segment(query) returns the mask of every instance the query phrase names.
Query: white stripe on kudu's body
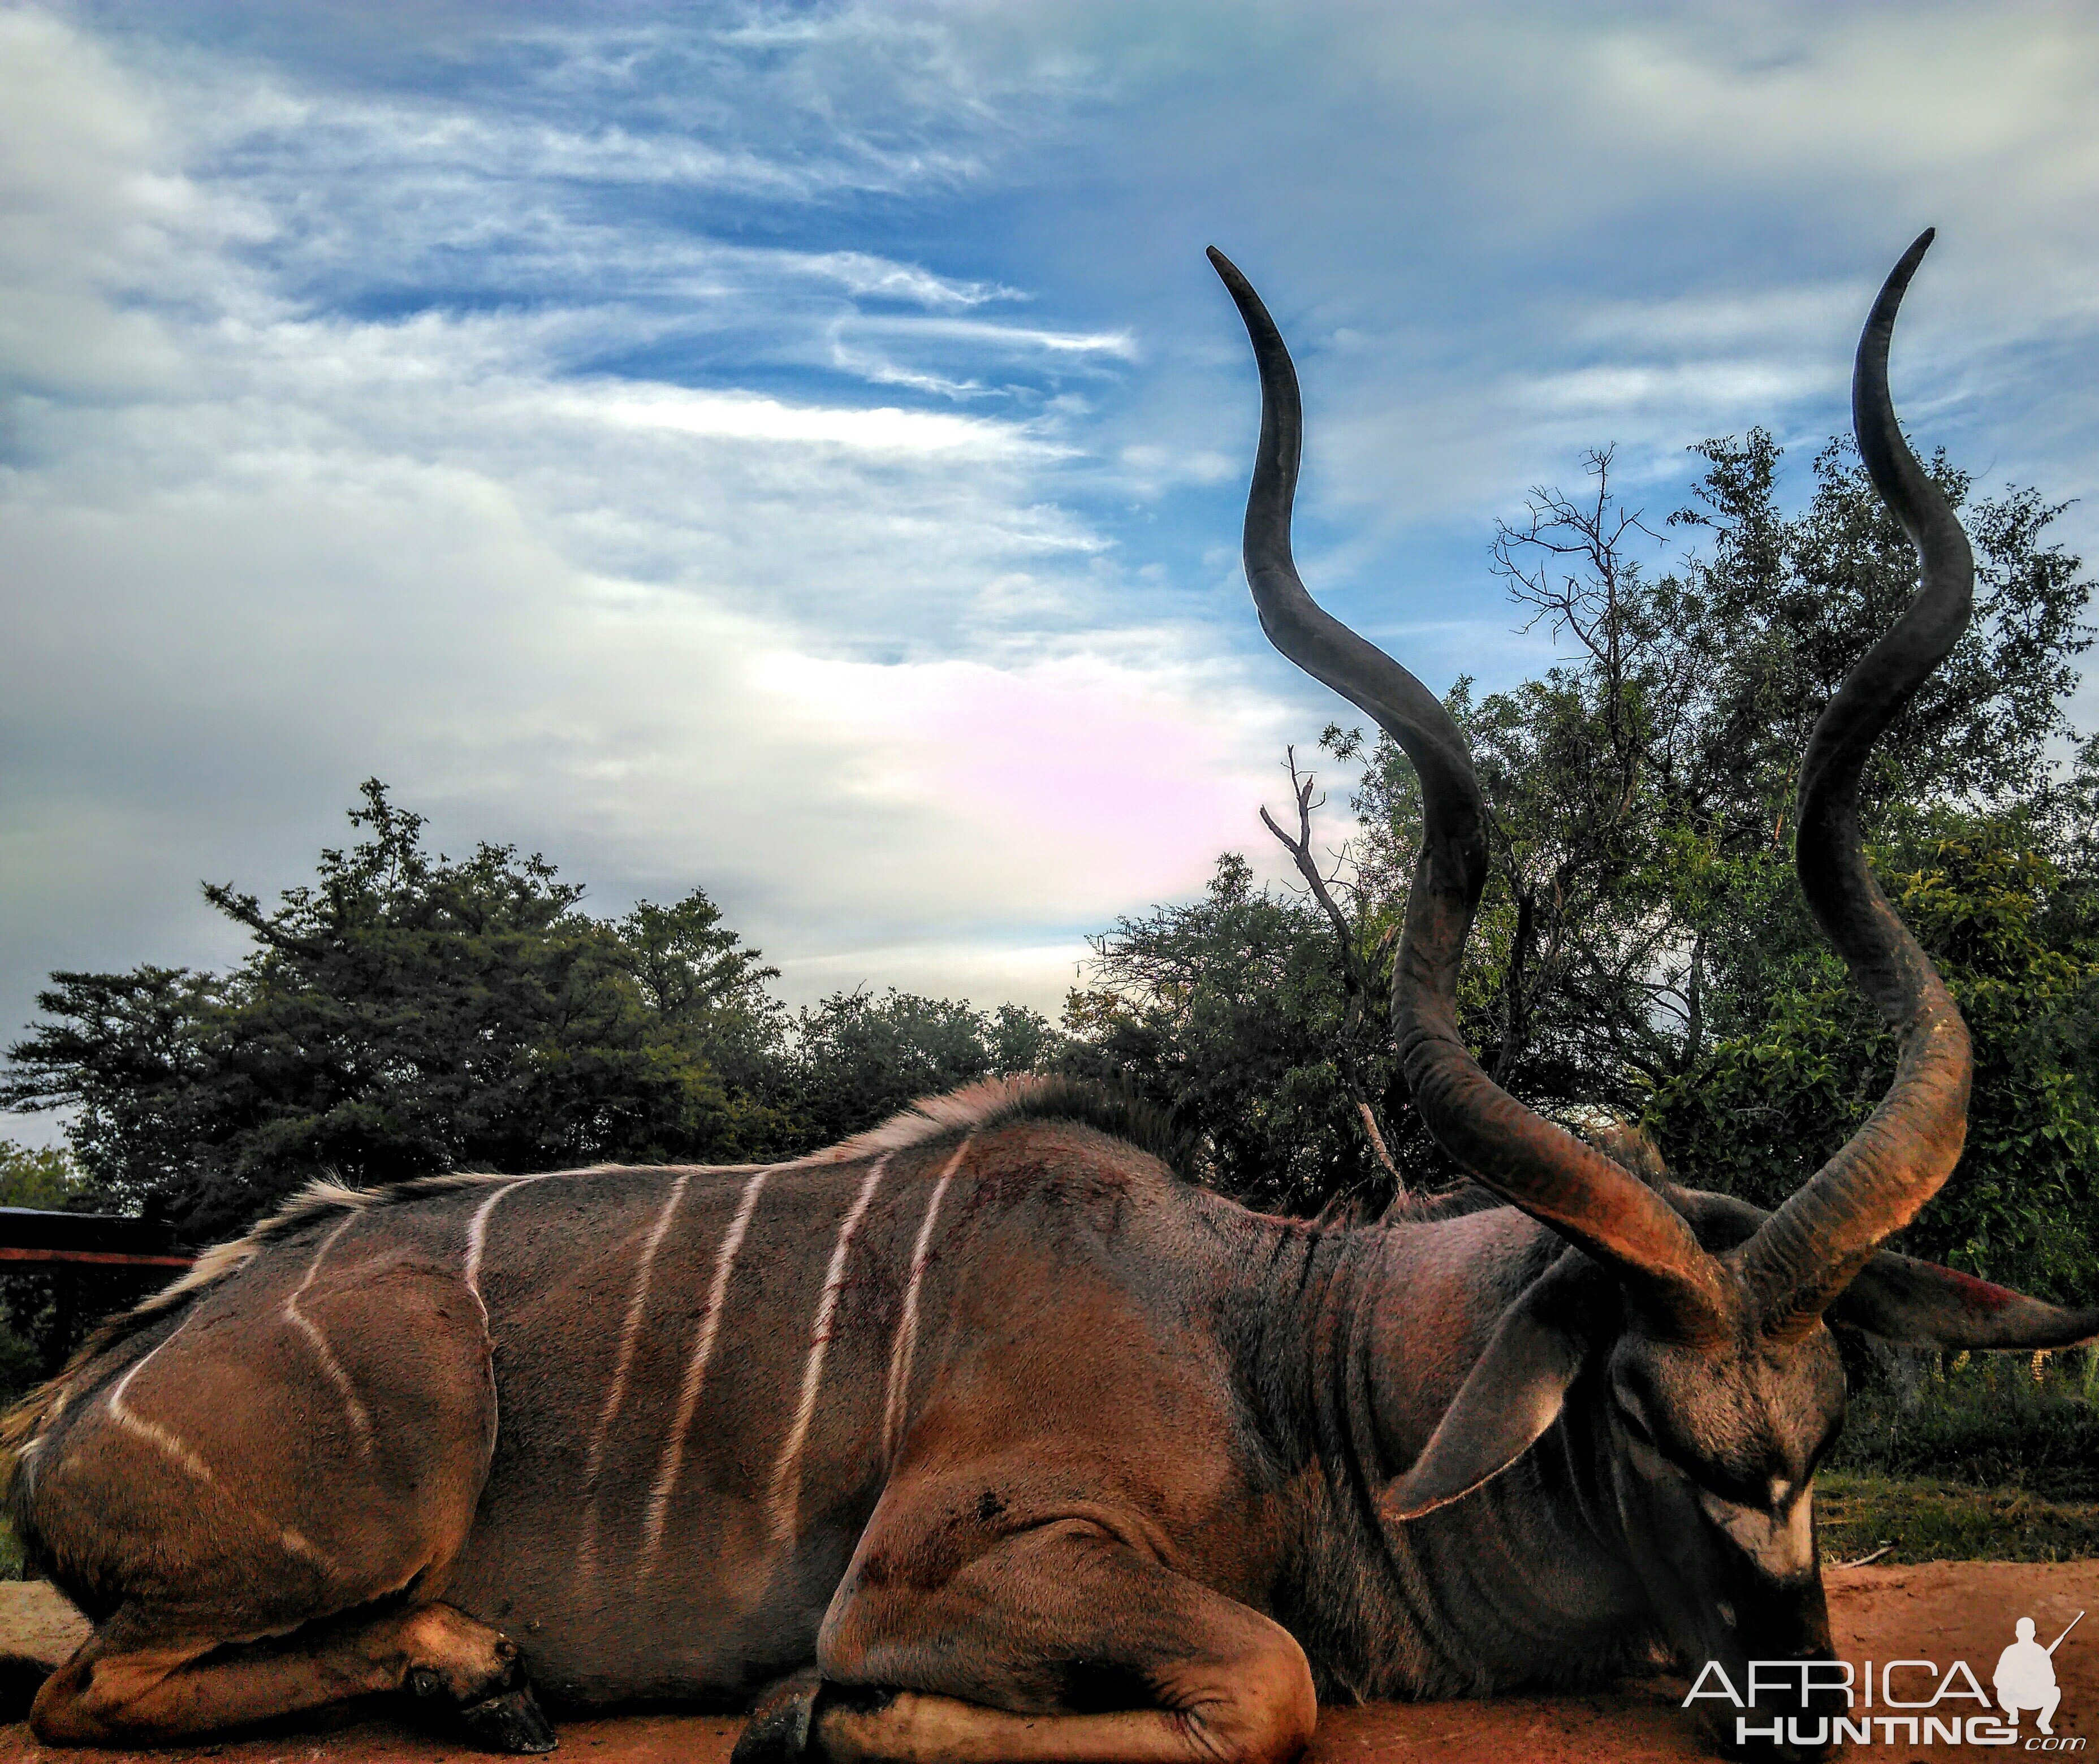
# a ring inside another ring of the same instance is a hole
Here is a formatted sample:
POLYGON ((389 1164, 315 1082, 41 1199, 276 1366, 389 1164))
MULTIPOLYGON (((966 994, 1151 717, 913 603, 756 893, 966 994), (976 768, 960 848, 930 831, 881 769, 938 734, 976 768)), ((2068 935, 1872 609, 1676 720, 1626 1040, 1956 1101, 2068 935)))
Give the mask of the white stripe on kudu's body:
POLYGON ((794 1535, 799 1502, 801 1457, 812 1418, 847 1259, 853 1238, 887 1167, 890 1155, 886 1153, 872 1165, 839 1229, 814 1323, 795 1419, 774 1469, 772 1494, 772 1532, 776 1542, 785 1542, 794 1535))
POLYGON ((466 1284, 479 1302, 481 1299, 479 1279, 489 1218, 498 1204, 517 1187, 546 1179, 545 1174, 520 1177, 496 1188, 473 1214, 469 1227, 464 1274, 466 1284))
POLYGON ((973 1137, 966 1135, 935 1181, 914 1247, 898 1331, 892 1350, 884 1413, 883 1454, 885 1463, 893 1462, 906 1407, 917 1332, 919 1293, 931 1254, 931 1243, 944 1194, 967 1153, 973 1137))
POLYGON ((683 1457, 686 1437, 706 1376, 735 1261, 771 1170, 761 1168, 747 1181, 737 1212, 719 1249, 705 1315, 681 1386, 679 1405, 651 1493, 645 1529, 641 1573, 645 1578, 660 1546, 683 1457))
MULTIPOLYGON (((463 1269, 464 1282, 480 1310, 485 1328, 488 1322, 487 1307, 480 1290, 479 1279, 489 1220, 496 1206, 515 1189, 561 1172, 543 1172, 539 1175, 521 1177, 495 1188, 473 1212, 467 1232, 467 1247, 463 1269)), ((492 1456, 499 1432, 499 1401, 491 1382, 486 1449, 492 1456)))
POLYGON ((620 1339, 612 1380, 590 1445, 585 1478, 586 1503, 579 1560, 579 1576, 587 1582, 594 1578, 596 1568, 598 1505, 597 1489, 607 1438, 623 1405, 645 1314, 653 1265, 691 1178, 689 1172, 677 1177, 643 1245, 620 1339))
POLYGON ((345 1230, 362 1216, 361 1211, 350 1212, 322 1241, 297 1289, 287 1298, 282 1310, 284 1319, 306 1336, 325 1374, 342 1400, 362 1456, 368 1459, 373 1450, 372 1432, 369 1413, 319 1326, 300 1309, 299 1301, 313 1284, 323 1259, 345 1230))
POLYGON ((121 1427, 154 1445, 205 1487, 218 1492, 268 1532, 273 1533, 288 1551, 325 1571, 329 1566, 327 1558, 294 1528, 276 1524, 233 1493, 197 1453, 171 1430, 134 1412, 124 1401, 129 1387, 148 1363, 187 1327, 187 1319, 129 1369, 111 1389, 106 1401, 107 1412, 121 1427))
POLYGON ((108 1414, 120 1426, 152 1442, 198 1480, 210 1486, 218 1486, 218 1480, 209 1466, 177 1436, 162 1426, 135 1414, 125 1402, 125 1395, 133 1381, 187 1325, 186 1322, 130 1368, 109 1391, 106 1405, 108 1414))

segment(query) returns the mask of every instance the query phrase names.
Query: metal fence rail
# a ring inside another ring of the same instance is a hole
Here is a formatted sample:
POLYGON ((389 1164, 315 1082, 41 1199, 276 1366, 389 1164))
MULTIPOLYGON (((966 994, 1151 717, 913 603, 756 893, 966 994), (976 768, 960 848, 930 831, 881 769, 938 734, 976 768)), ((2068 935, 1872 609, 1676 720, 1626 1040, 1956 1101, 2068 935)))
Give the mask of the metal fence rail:
POLYGON ((0 1206, 0 1272, 28 1264, 178 1270, 191 1265, 196 1257, 169 1227, 152 1221, 120 1216, 81 1214, 0 1206))

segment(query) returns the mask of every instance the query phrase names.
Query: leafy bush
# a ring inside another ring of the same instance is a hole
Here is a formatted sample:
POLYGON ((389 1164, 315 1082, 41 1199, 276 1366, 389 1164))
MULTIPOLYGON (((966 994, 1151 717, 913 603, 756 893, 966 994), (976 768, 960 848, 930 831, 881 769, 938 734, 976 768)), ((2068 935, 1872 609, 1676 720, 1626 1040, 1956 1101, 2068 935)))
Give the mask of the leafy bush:
MULTIPOLYGON (((1336 1196, 1384 1186, 1342 1066, 1353 1023, 1328 926, 1309 904, 1254 885, 1252 869, 1238 853, 1225 853, 1201 899, 1124 920, 1096 939, 1095 983, 1070 996, 1065 1022, 1072 1037, 1059 1056, 1065 1071, 1127 1089, 1159 1108, 1202 1148, 1205 1177, 1222 1190, 1256 1206, 1309 1213, 1336 1196)), ((1388 1031, 1375 1018, 1362 1065, 1371 1072, 1371 1101, 1386 1110, 1399 1101, 1388 1031)))
POLYGON ((1842 1435, 1827 1463, 1833 1469, 1905 1477, 1930 1477, 1977 1485, 2013 1485, 2055 1500, 2099 1500, 2099 1348, 2040 1357, 2036 1379, 2034 1361, 2022 1355, 1882 1352, 1855 1385, 1842 1435))
MULTIPOLYGON (((1901 1247, 2046 1297, 2078 1301, 2099 1287, 2099 894, 2044 855, 2021 819, 1939 813, 1918 819, 1876 855, 1889 895, 1942 971, 1969 1024, 1977 1058, 1965 1152, 1952 1177, 1903 1238, 1901 1247)), ((1700 1065, 1656 1092, 1647 1119, 1680 1179, 1776 1207, 1869 1115, 1893 1074, 1894 1040, 1859 997, 1833 955, 1811 948, 1774 986, 1758 1024, 1718 1044, 1700 1065)))
POLYGON ((891 989, 880 997, 863 991, 834 993, 813 1009, 799 1012, 794 1026, 790 1075, 795 1150, 816 1150, 873 1124, 920 1098, 943 1093, 981 1078, 1032 1071, 1048 1062, 1060 1037, 1040 1013, 1009 1004, 988 1014, 962 1001, 933 999, 891 989))

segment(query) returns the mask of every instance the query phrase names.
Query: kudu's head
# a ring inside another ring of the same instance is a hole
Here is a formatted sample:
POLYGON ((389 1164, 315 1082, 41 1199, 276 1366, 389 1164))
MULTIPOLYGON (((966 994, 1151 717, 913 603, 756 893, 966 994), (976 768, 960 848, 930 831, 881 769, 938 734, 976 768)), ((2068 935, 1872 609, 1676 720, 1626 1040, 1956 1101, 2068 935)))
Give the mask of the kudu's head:
POLYGON ((1262 380, 1262 425, 1243 536, 1246 570, 1265 633, 1285 656, 1368 713, 1402 746, 1420 777, 1424 829, 1394 970, 1393 1010, 1398 1054, 1415 1104, 1437 1142, 1481 1182, 1556 1232, 1569 1247, 1502 1316, 1490 1343, 1416 1462, 1384 1491, 1384 1516, 1396 1525, 1463 1497, 1516 1460, 1556 1419, 1583 1375, 1603 1423, 1595 1429, 1625 1539, 1661 1630, 1683 1661, 1722 1660, 1739 1686, 1745 1660, 1826 1657, 1829 1644, 1808 1491, 1815 1467, 1842 1425, 1846 1386, 1829 1318, 1899 1340, 1999 1347, 2062 1345, 2099 1331, 2099 1313, 2066 1311, 1879 1249, 1946 1181, 1962 1150, 1972 1062, 1967 1030, 1939 975, 1878 888, 1863 858, 1858 816, 1860 774, 1872 744, 1953 646, 1969 618, 1974 563, 1962 528, 1899 434, 1886 386, 1888 345, 1901 296, 1932 238, 1928 231, 1907 251, 1880 293, 1858 346, 1854 424, 1867 469, 1921 555, 1921 586, 1905 614, 1853 669, 1816 724, 1801 765, 1796 825, 1798 873, 1820 924, 1901 1041, 1894 1081, 1871 1119, 1776 1213, 1648 1181, 1518 1102, 1492 1083, 1460 1038, 1454 1003, 1461 953, 1487 874, 1485 807, 1463 737, 1440 702, 1406 669, 1320 609, 1299 581, 1289 539, 1302 426, 1296 373, 1275 325, 1248 281, 1217 252, 1209 253, 1248 328, 1262 380))

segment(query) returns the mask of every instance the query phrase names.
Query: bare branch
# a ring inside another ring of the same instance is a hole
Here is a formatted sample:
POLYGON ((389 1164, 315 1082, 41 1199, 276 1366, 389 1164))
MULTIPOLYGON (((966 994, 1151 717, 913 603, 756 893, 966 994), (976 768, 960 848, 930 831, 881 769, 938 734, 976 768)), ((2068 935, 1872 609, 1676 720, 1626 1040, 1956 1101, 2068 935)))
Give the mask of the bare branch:
MULTIPOLYGON (((1285 750, 1297 812, 1298 829, 1293 838, 1263 806, 1260 817, 1276 839, 1291 853, 1294 864, 1333 930, 1340 960, 1344 991, 1349 997, 1348 1027, 1352 1029, 1370 1017, 1376 985, 1354 930, 1333 892, 1334 879, 1323 875, 1312 848, 1311 812, 1326 799, 1314 800, 1315 775, 1297 768, 1293 746, 1285 750)), ((1364 1124, 1373 1153, 1393 1181, 1397 1196, 1404 1197, 1409 1191, 1377 1123, 1353 1052, 1344 1047, 1340 1058, 1344 1079, 1364 1124)))
POLYGON ((1358 1098, 1356 1105, 1375 1155, 1393 1179, 1395 1186, 1395 1199, 1404 1197, 1408 1194, 1407 1186, 1389 1152, 1372 1108, 1366 1100, 1358 1098))

